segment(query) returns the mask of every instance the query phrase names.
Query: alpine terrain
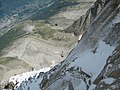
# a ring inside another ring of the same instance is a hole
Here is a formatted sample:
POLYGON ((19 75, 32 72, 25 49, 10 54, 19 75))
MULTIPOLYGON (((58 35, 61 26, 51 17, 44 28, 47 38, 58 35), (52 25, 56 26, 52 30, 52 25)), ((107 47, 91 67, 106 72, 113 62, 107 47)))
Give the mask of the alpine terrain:
MULTIPOLYGON (((12 12, 8 12, 11 16, 16 18, 17 22, 12 24, 6 24, 6 22, 2 22, 1 25, 0 50, 0 71, 1 89, 4 90, 120 90, 120 0, 53 0, 55 1, 46 0, 47 4, 42 0, 44 4, 40 6, 40 0, 36 0, 30 1, 32 0, 22 2, 21 0, 18 0, 20 6, 19 7, 23 6, 30 5, 28 9, 23 8, 28 11, 23 12, 23 11, 19 12, 17 16, 12 12), (33 8, 35 4, 39 9, 33 8), (25 16, 24 15, 28 17, 26 18, 20 19, 25 16), (18 20, 19 13, 21 15, 18 20), (2 24, 6 25, 4 28, 2 24), (31 10, 30 6, 33 5, 31 10), (36 13, 36 9, 38 10, 36 13)), ((4 2, 0 1, 0 8, 4 13, 5 6, 4 2)), ((15 7, 8 6, 13 9, 17 12, 15 7)), ((16 0, 12 2, 16 2, 14 5, 18 5, 17 4, 16 0)), ((6 19, 0 18, 4 21, 6 19)), ((2 17, 7 17, 3 15, 2 17)), ((6 2, 9 0, 5 0, 6 2)))

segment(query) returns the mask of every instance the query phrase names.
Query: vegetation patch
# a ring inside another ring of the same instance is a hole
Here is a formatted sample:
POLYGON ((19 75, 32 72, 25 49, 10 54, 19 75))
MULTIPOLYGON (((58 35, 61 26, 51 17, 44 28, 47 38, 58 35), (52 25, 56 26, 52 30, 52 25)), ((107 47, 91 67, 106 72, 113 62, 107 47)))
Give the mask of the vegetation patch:
POLYGON ((51 37, 51 40, 54 36, 54 34, 58 31, 54 29, 49 26, 43 22, 37 21, 36 23, 35 21, 35 26, 34 31, 33 29, 34 34, 39 34, 42 38, 46 39, 50 39, 51 37))
POLYGON ((7 64, 12 61, 16 59, 12 57, 2 57, 4 58, 0 58, 0 64, 3 65, 7 64))
POLYGON ((6 33, 2 36, 0 38, 0 53, 1 53, 3 49, 9 46, 16 40, 22 37, 30 34, 31 33, 26 32, 24 29, 25 25, 28 24, 32 24, 34 23, 30 20, 25 20, 27 21, 24 21, 13 28, 6 33))

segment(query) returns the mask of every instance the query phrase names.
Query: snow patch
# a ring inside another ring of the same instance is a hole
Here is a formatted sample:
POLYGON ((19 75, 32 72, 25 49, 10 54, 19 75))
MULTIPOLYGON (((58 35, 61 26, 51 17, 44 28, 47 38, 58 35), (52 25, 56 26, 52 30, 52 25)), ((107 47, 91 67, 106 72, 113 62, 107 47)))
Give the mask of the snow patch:
POLYGON ((114 24, 119 23, 120 21, 120 13, 118 13, 116 17, 112 22, 114 24))
POLYGON ((82 81, 79 86, 76 87, 75 90, 86 90, 86 84, 82 81))
POLYGON ((40 72, 46 72, 50 70, 49 66, 48 68, 44 68, 37 71, 36 70, 34 71, 28 72, 18 75, 14 76, 9 79, 9 82, 13 82, 14 84, 18 83, 17 86, 19 87, 20 86, 22 82, 27 80, 31 77, 37 76, 36 77, 38 76, 40 72))
POLYGON ((116 47, 113 47, 109 45, 102 41, 100 41, 95 54, 94 52, 93 54, 93 52, 89 50, 90 51, 85 51, 85 52, 79 55, 74 56, 78 58, 74 61, 75 62, 70 63, 69 67, 73 67, 78 66, 82 68, 82 70, 90 75, 92 75, 92 81, 94 81, 97 77, 103 68, 106 63, 107 58, 110 56, 115 48, 116 47))
POLYGON ((106 84, 111 84, 116 80, 112 78, 106 78, 108 79, 104 79, 100 82, 104 82, 106 84))
POLYGON ((91 84, 93 85, 90 85, 89 90, 95 90, 96 85, 95 84, 91 84))
POLYGON ((80 41, 83 35, 81 34, 78 39, 80 41))

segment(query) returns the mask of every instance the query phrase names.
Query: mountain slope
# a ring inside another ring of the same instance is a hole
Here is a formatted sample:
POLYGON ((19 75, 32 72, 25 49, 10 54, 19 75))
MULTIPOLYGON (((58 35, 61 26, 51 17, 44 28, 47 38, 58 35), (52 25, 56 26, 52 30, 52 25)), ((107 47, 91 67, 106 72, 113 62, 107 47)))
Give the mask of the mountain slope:
POLYGON ((1 58, 0 59, 0 80, 2 81, 7 80, 5 79, 11 77, 9 76, 13 76, 19 73, 18 72, 20 73, 18 74, 25 72, 33 70, 32 69, 32 67, 28 64, 22 60, 15 57, 3 57, 1 58))
MULTIPOLYGON (((74 85, 74 80, 72 80, 71 81, 72 75, 70 75, 71 78, 67 78, 66 80, 66 77, 69 77, 69 74, 63 75, 64 76, 60 75, 63 73, 67 73, 67 69, 68 70, 71 68, 79 67, 80 68, 91 77, 91 81, 92 83, 103 68, 106 62, 107 58, 111 55, 115 48, 119 43, 120 40, 118 32, 119 34, 119 29, 115 30, 116 26, 119 22, 119 8, 118 5, 120 4, 114 1, 110 1, 102 10, 98 15, 90 24, 87 30, 84 34, 82 38, 78 44, 72 51, 68 56, 65 61, 54 73, 51 78, 49 78, 48 82, 43 86, 45 90, 56 90, 54 89, 58 87, 52 87, 57 85, 62 87, 66 87, 67 86, 62 86, 64 81, 64 80, 68 81, 70 80, 73 84, 74 89, 78 87, 76 86, 79 86, 79 89, 83 89, 78 84, 74 85), (63 80, 59 83, 56 82, 58 82, 61 80, 61 79, 63 80), (101 66, 102 64, 102 68, 101 66), (60 79, 57 79, 58 78, 60 79)), ((86 83, 88 82, 83 80, 85 84, 84 90, 85 88, 88 89, 90 85, 86 83)), ((64 90, 62 89, 60 88, 60 90, 64 90)), ((90 90, 92 87, 91 85, 90 90)))
MULTIPOLYGON (((4 70, 3 74, 1 71, 0 76, 0 83, 3 79, 2 77, 4 73, 4 79, 4 80, 7 79, 6 80, 11 76, 15 74, 24 73, 22 72, 30 71, 33 69, 37 70, 40 69, 49 67, 50 68, 57 64, 63 60, 71 49, 72 48, 75 46, 75 42, 77 42, 77 37, 73 36, 71 37, 72 34, 60 32, 59 30, 55 29, 54 29, 43 21, 36 21, 32 22, 31 20, 27 20, 18 25, 14 28, 10 30, 1 37, 0 38, 0 57, 3 58, 8 58, 8 59, 6 62, 9 61, 12 63, 12 59, 9 59, 10 58, 8 57, 15 58, 16 62, 15 61, 12 65, 14 66, 19 63, 24 61, 23 66, 26 65, 26 68, 25 68, 21 66, 21 71, 16 68, 16 72, 15 70, 11 71, 11 68, 7 70, 2 69, 4 70), (11 75, 5 75, 7 72, 11 75), (9 73, 13 73, 12 75, 9 73), (25 69, 27 70, 24 70, 25 69), (6 76, 6 78, 5 77, 6 76)), ((3 63, 0 63, 1 66, 6 67, 3 63)), ((0 62, 4 62, 4 60, 0 60, 0 62)), ((8 64, 9 66, 9 63, 8 64)))
MULTIPOLYGON (((66 59, 59 64, 55 66, 50 70, 44 74, 44 76, 38 79, 36 77, 32 77, 32 83, 31 79, 27 79, 27 82, 24 81, 21 83, 14 82, 13 86, 14 85, 16 86, 20 84, 21 86, 16 88, 16 90, 28 88, 32 90, 33 86, 28 86, 30 85, 29 81, 30 82, 35 86, 33 87, 36 87, 35 83, 36 79, 39 81, 39 85, 37 84, 38 89, 45 90, 95 90, 104 90, 108 89, 113 90, 119 89, 119 74, 118 76, 119 70, 119 55, 120 35, 119 27, 120 19, 120 8, 119 4, 120 4, 119 0, 97 0, 93 6, 94 7, 90 8, 86 14, 84 19, 82 18, 76 21, 78 23, 74 23, 71 27, 72 28, 68 28, 68 31, 75 28, 78 24, 81 25, 80 32, 82 31, 84 33, 80 33, 82 36, 79 41, 77 45, 68 55, 66 59), (101 6, 99 8, 99 5, 103 5, 101 6)), ((79 27, 80 26, 76 27, 79 28, 79 27)))
MULTIPOLYGON (((10 57, 20 61, 13 63, 14 64, 20 62, 25 62, 26 66, 31 69, 38 69, 36 70, 43 68, 52 67, 60 62, 65 59, 68 53, 76 44, 79 38, 73 35, 75 34, 71 33, 67 33, 63 32, 65 30, 60 30, 60 28, 64 28, 64 26, 67 27, 73 23, 77 18, 73 18, 72 21, 63 14, 65 13, 70 15, 70 17, 77 17, 79 12, 79 18, 84 12, 83 13, 78 9, 86 10, 93 4, 94 0, 88 0, 84 2, 81 0, 74 0, 76 1, 68 0, 57 0, 51 1, 53 0, 47 0, 46 2, 43 0, 25 0, 27 1, 20 0, 17 1, 13 0, 11 1, 7 0, 3 0, 5 1, 1 1, 2 7, 0 10, 0 15, 3 15, 3 18, 1 18, 0 28, 2 33, 0 37, 0 57, 2 58, 6 58, 10 57), (64 22, 62 21, 66 21, 67 25, 63 24, 61 26, 59 22, 64 22), (51 20, 51 18, 58 16, 59 17, 61 14, 60 18, 56 18, 55 18, 51 20), (77 10, 77 13, 73 13, 76 12, 77 10), (60 19, 63 18, 65 19, 60 19)), ((8 69, 8 71, 6 69, 4 73, 0 73, 0 77, 1 77, 6 73, 11 71, 13 73, 12 75, 24 72, 24 70, 19 72, 15 72, 8 69)), ((0 65, 4 66, 4 64, 0 64, 0 65)), ((29 68, 25 70, 29 71, 29 68)), ((6 77, 7 80, 10 77, 6 77)), ((0 80, 1 83, 2 79, 2 77, 0 80)), ((8 59, 8 61, 10 60, 12 59, 8 59)))

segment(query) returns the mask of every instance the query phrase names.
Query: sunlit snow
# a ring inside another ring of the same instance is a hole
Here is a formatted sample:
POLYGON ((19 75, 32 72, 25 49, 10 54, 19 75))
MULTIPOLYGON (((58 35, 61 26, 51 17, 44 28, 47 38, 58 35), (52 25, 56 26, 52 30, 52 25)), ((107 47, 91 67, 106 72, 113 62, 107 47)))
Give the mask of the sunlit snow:
POLYGON ((81 55, 75 57, 79 57, 75 60, 75 62, 70 63, 69 67, 73 67, 77 66, 82 67, 82 70, 91 75, 93 75, 92 79, 95 80, 95 79, 101 71, 106 63, 107 58, 110 56, 115 48, 109 45, 108 43, 108 46, 105 42, 101 41, 100 41, 95 54, 91 51, 93 50, 89 51, 91 50, 87 51, 85 51, 82 55, 80 54, 81 55))
MULTIPOLYGON (((40 72, 46 72, 50 70, 49 66, 48 68, 44 68, 37 71, 36 70, 34 71, 28 72, 18 75, 14 76, 9 79, 9 82, 13 82, 14 84, 18 83, 17 86, 18 88, 20 86, 22 82, 28 80, 31 76, 31 78, 36 77, 38 76, 40 72)), ((40 83, 40 81, 38 79, 37 81, 40 83)), ((30 83, 32 84, 38 84, 36 83, 30 83)), ((36 85, 36 86, 37 86, 38 85, 36 85)), ((28 87, 28 86, 27 85, 27 87, 28 87)), ((31 87, 32 87, 32 86, 31 85, 31 87)), ((35 87, 35 86, 34 85, 34 87, 35 87)), ((38 86, 38 88, 39 88, 39 87, 38 86)))

